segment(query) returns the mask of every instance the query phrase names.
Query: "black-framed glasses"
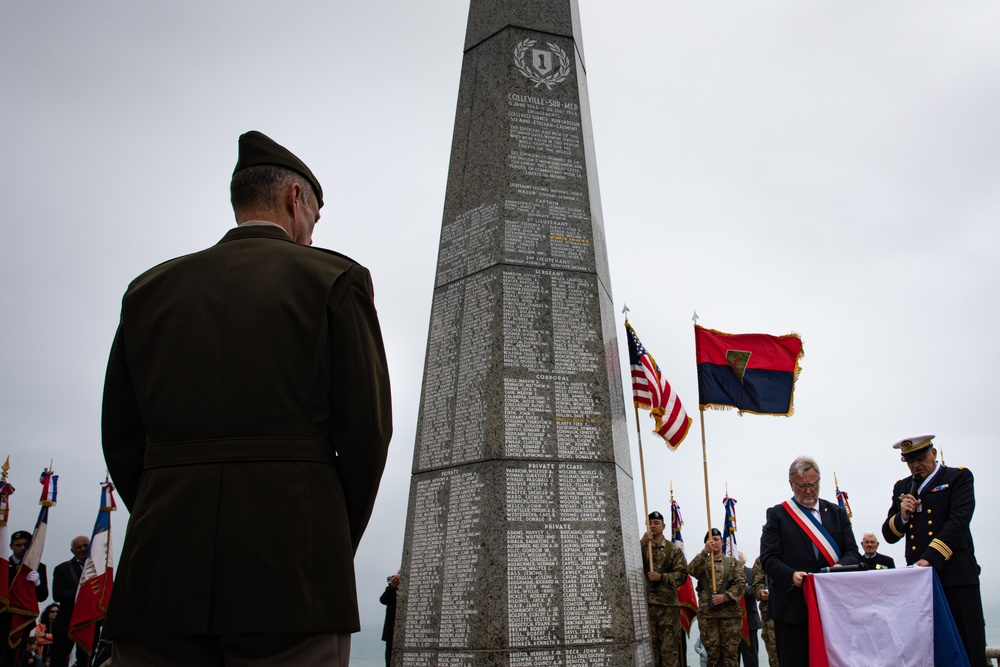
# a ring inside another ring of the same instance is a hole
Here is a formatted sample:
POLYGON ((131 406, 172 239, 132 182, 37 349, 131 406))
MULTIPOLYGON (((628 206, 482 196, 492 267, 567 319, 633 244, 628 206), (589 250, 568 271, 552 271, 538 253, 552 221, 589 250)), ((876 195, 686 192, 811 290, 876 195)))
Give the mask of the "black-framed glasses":
POLYGON ((791 483, 796 489, 801 490, 807 490, 805 489, 814 490, 819 487, 819 480, 809 483, 799 484, 801 483, 791 482, 791 483))

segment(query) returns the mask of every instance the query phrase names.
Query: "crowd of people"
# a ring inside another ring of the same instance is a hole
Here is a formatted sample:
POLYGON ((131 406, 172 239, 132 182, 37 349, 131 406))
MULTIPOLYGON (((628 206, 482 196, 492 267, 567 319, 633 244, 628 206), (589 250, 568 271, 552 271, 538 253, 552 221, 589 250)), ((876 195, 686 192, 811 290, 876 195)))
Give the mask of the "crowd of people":
MULTIPOLYGON (((68 667, 76 645, 74 667, 91 667, 91 655, 70 638, 69 631, 79 583, 90 547, 90 538, 78 535, 71 542, 70 549, 72 557, 56 566, 53 572, 51 593, 54 601, 43 609, 36 619, 26 618, 20 609, 16 615, 8 611, 0 613, 0 636, 4 639, 0 657, 0 667, 68 667), (13 630, 16 640, 12 647, 9 639, 13 630)), ((14 581, 32 539, 31 532, 20 530, 11 535, 8 565, 8 582, 14 581)), ((37 568, 26 575, 25 580, 34 586, 36 601, 40 603, 48 599, 50 590, 46 566, 40 563, 37 568)), ((92 630, 97 638, 100 632, 99 622, 92 630)))
MULTIPOLYGON (((878 552, 879 540, 873 531, 864 532, 859 550, 847 511, 836 503, 820 499, 820 467, 814 459, 802 456, 792 461, 788 476, 792 497, 768 509, 760 540, 760 555, 749 569, 744 558, 722 553, 723 535, 717 528, 706 533, 704 548, 688 562, 664 535, 664 521, 659 511, 649 514, 648 529, 640 541, 648 584, 647 601, 655 667, 673 667, 686 664, 678 590, 691 575, 697 582, 701 664, 720 667, 758 664, 758 628, 765 645, 770 667, 808 667, 810 651, 809 616, 803 586, 809 574, 848 567, 860 570, 894 569, 895 560, 878 552), (740 602, 746 603, 748 637, 742 637, 743 617, 740 602), (755 603, 759 606, 759 617, 752 611, 755 603)), ((979 584, 980 569, 975 556, 970 524, 975 503, 972 472, 963 468, 950 468, 938 462, 932 434, 902 440, 894 444, 911 473, 893 487, 893 501, 880 531, 888 544, 905 540, 906 565, 935 568, 971 667, 985 667, 985 624, 979 584)))

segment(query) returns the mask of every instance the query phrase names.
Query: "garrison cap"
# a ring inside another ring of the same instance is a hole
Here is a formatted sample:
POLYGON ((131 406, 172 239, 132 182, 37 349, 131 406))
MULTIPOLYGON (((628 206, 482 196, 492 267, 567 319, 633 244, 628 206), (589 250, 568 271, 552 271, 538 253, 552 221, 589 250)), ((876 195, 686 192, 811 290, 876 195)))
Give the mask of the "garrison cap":
POLYGON ((306 179, 312 187, 317 197, 317 203, 319 207, 323 207, 323 195, 321 186, 311 170, 294 154, 259 131, 248 131, 239 137, 238 160, 233 173, 250 167, 264 165, 272 165, 286 168, 296 172, 306 179))
POLYGON ((909 462, 921 457, 932 444, 932 441, 935 436, 934 434, 910 437, 899 441, 893 445, 893 448, 901 450, 903 460, 909 462))
POLYGON ((648 516, 649 520, 658 520, 662 522, 664 521, 663 515, 657 511, 653 511, 648 516))

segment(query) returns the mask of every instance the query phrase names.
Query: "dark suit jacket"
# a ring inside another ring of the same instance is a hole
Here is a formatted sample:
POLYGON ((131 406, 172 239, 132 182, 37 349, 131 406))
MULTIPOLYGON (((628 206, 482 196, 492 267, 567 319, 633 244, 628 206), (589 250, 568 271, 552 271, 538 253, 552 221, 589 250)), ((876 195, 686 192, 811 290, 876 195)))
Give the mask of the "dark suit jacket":
MULTIPOLYGON (((807 623, 807 614, 802 588, 793 586, 792 578, 795 571, 814 573, 827 566, 827 562, 815 552, 814 545, 788 514, 781 504, 767 509, 766 519, 761 538, 760 556, 764 571, 771 579, 768 612, 768 618, 783 623, 794 624, 807 623)), ((841 552, 840 565, 850 565, 859 563, 859 552, 850 521, 845 512, 838 504, 819 499, 819 507, 822 524, 831 535, 841 552)))
POLYGON ((61 563, 54 568, 53 581, 53 601, 59 603, 59 609, 53 629, 53 634, 65 634, 68 630, 70 621, 75 604, 76 595, 82 570, 81 566, 76 564, 76 559, 72 558, 68 561, 61 563))
POLYGON ((388 373, 368 270, 340 254, 295 244, 281 229, 271 226, 247 226, 230 230, 217 246, 161 264, 138 277, 127 290, 106 376, 102 425, 105 457, 119 494, 131 514, 105 625, 105 637, 134 640, 176 636, 274 632, 333 633, 359 630, 353 557, 372 510, 392 431, 388 373))
POLYGON ((923 559, 928 561, 936 570, 943 586, 979 585, 980 568, 976 559, 970 525, 975 506, 974 479, 970 469, 942 466, 919 495, 921 511, 914 515, 908 525, 902 522, 900 512, 900 496, 908 493, 912 485, 912 476, 897 482, 893 489, 892 503, 881 532, 888 543, 896 543, 905 535, 905 558, 908 565, 923 559))
POLYGON ((870 570, 877 569, 879 565, 884 569, 895 569, 894 559, 892 557, 876 552, 871 558, 867 558, 862 552, 860 555, 860 563, 865 569, 870 570))

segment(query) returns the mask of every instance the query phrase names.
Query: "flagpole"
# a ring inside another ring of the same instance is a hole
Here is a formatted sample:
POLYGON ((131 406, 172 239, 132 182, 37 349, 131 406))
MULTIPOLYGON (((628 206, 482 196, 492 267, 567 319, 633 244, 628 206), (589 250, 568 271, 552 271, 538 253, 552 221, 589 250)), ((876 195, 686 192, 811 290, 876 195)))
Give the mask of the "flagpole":
MULTIPOLYGON (((641 430, 638 405, 634 404, 634 408, 639 452, 641 484, 642 487, 646 533, 650 533, 649 513, 648 506, 648 500, 645 475, 644 470, 644 461, 641 437, 641 430)), ((647 542, 649 568, 653 569, 652 543, 650 538, 647 542)), ((628 314, 629 310, 627 304, 623 304, 623 308, 622 312, 625 317, 626 328, 628 328, 628 314)))
MULTIPOLYGON (((711 518, 708 475, 707 454, 704 420, 704 407, 699 404, 699 412, 703 457, 703 465, 706 505, 706 511, 708 526, 708 537, 711 538, 712 523, 711 518)), ((712 592, 714 593, 717 585, 715 575, 713 556, 709 555, 709 561, 711 574, 712 592)), ((698 355, 698 348, 697 323, 699 316, 694 310, 692 320, 694 325, 694 329, 696 350, 696 362, 698 355)), ((700 387, 699 388, 699 402, 701 402, 700 387)))
MULTIPOLYGON (((641 440, 641 429, 639 419, 639 410, 637 406, 634 407, 637 431, 640 465, 641 482, 643 495, 644 511, 646 529, 647 535, 650 531, 648 501, 644 468, 644 462, 642 445, 641 440)), ((653 569, 652 546, 652 539, 647 540, 648 559, 649 567, 653 569)))
MULTIPOLYGON (((708 525, 708 537, 711 538, 712 523, 711 518, 709 488, 706 440, 704 422, 704 408, 699 405, 699 410, 701 433, 703 456, 703 465, 706 505, 706 510, 708 525)), ((715 593, 717 586, 714 567, 714 559, 710 552, 708 556, 709 563, 708 564, 711 574, 712 592, 715 593)))

